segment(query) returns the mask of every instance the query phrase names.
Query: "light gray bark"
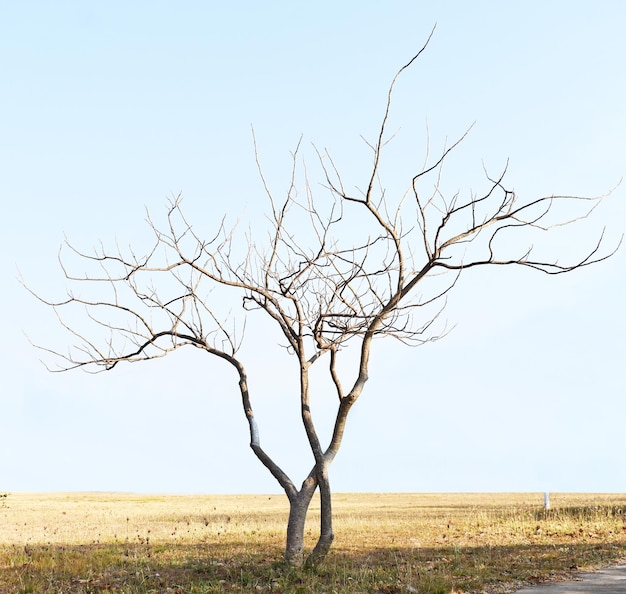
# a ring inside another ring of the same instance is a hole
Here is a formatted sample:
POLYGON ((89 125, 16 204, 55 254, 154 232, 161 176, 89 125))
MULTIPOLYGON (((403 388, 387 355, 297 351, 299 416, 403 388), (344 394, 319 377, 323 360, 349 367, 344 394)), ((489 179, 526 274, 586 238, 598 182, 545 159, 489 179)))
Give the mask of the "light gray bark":
POLYGON ((287 529, 287 535, 285 551, 285 561, 289 564, 295 566, 301 566, 304 562, 304 536, 305 524, 309 507, 315 490, 314 482, 311 480, 311 486, 307 488, 305 487, 296 495, 290 498, 290 510, 287 529))

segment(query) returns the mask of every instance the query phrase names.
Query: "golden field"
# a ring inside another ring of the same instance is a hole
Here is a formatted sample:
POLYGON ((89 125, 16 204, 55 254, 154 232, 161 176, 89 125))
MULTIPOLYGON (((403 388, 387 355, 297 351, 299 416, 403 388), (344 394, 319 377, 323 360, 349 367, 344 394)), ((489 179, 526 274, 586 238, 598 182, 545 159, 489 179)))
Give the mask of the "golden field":
MULTIPOLYGON (((532 582, 566 578, 576 571, 607 565, 626 559, 626 494, 551 494, 551 510, 543 510, 543 494, 334 494, 335 543, 324 565, 316 570, 297 570, 281 564, 288 508, 284 495, 209 496, 168 496, 97 493, 7 494, 0 496, 0 593, 188 593, 243 592, 340 594, 361 592, 386 593, 508 592, 532 582)), ((308 531, 311 547, 315 542, 318 507, 313 504, 308 531)))

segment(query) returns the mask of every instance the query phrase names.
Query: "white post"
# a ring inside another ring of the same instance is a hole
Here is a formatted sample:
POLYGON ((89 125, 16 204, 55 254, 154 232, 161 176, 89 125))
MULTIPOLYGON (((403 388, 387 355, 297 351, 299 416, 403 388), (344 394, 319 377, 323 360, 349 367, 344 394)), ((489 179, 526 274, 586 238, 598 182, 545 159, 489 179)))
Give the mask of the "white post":
POLYGON ((545 510, 549 510, 550 508, 550 494, 547 492, 545 492, 544 495, 544 508, 545 510))

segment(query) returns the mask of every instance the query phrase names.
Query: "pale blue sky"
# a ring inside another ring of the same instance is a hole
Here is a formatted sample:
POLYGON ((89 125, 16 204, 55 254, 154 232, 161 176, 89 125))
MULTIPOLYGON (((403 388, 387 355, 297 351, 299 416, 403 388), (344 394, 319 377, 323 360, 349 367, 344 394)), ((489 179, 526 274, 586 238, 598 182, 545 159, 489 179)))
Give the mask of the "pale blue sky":
MULTIPOLYGON (((231 372, 196 352, 182 350, 169 360, 118 368, 108 375, 48 374, 22 333, 58 347, 67 343, 50 311, 31 299, 15 280, 18 268, 35 288, 56 296, 65 288, 55 256, 64 234, 86 249, 98 242, 141 245, 146 241, 145 206, 159 217, 169 195, 183 192, 186 209, 201 226, 229 213, 257 217, 265 203, 255 168, 250 129, 253 124, 267 176, 278 192, 289 183, 290 151, 300 137, 330 149, 348 179, 358 185, 368 162, 360 135, 371 138, 379 124, 387 88, 394 72, 420 48, 435 22, 438 28, 428 51, 398 85, 395 118, 398 167, 425 150, 427 122, 433 150, 477 122, 449 169, 446 184, 463 190, 480 189, 483 162, 496 171, 510 158, 508 182, 522 195, 605 193, 626 174, 626 5, 621 0, 496 2, 332 1, 313 2, 4 2, 0 24, 0 186, 5 224, 1 240, 3 290, 0 416, 0 491, 105 490, 159 492, 275 492, 278 487, 248 448, 247 428, 231 372)), ((608 262, 569 276, 550 278, 523 270, 485 270, 463 276, 446 313, 455 330, 446 340, 415 350, 378 342, 368 385, 351 418, 343 448, 331 469, 331 484, 336 491, 626 491, 624 428, 626 413, 624 367, 626 250, 608 262)), ((298 482, 311 469, 298 424, 296 395, 262 355, 248 363, 264 445, 298 482)), ((583 227, 555 246, 567 256, 607 224, 609 241, 616 241, 626 227, 626 190, 622 184, 583 227)), ((393 178, 395 162, 389 165, 390 189, 402 188, 404 180, 393 178)))

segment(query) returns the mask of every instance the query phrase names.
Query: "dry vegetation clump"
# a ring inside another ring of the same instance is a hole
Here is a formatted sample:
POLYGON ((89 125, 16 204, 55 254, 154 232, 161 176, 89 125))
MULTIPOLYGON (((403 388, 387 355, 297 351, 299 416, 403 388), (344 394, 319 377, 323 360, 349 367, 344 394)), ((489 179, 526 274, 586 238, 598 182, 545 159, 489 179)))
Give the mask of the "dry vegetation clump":
MULTIPOLYGON (((283 496, 147 496, 101 494, 8 494, 0 508, 0 593, 202 593, 227 592, 308 593, 389 593, 509 592, 524 584, 570 577, 576 571, 608 565, 626 557, 626 495, 552 495, 552 509, 544 511, 540 494, 341 494, 335 495, 336 545, 323 566, 314 571, 296 570, 282 564, 283 543, 288 507, 283 496)), ((314 512, 307 527, 308 546, 314 546, 317 516, 314 512)))

